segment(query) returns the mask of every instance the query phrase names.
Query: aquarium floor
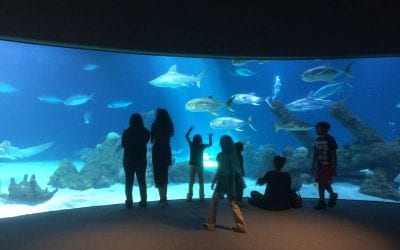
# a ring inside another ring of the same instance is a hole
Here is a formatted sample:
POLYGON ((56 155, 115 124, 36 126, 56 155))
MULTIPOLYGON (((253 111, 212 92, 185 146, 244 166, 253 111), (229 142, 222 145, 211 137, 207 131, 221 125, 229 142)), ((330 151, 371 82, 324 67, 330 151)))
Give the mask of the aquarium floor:
POLYGON ((293 250, 304 249, 400 249, 400 204, 359 201, 339 201, 337 207, 323 211, 314 211, 313 206, 316 199, 305 199, 304 208, 278 212, 264 211, 252 206, 242 209, 248 226, 248 233, 244 234, 232 232, 233 221, 226 199, 221 201, 218 213, 218 226, 215 232, 202 231, 200 226, 204 220, 209 207, 209 200, 202 204, 195 200, 191 204, 181 200, 171 201, 168 208, 157 207, 155 202, 151 202, 146 210, 125 210, 121 204, 67 210, 0 219, 0 249, 8 250, 21 249, 59 250, 84 249, 206 249, 289 249, 293 250))

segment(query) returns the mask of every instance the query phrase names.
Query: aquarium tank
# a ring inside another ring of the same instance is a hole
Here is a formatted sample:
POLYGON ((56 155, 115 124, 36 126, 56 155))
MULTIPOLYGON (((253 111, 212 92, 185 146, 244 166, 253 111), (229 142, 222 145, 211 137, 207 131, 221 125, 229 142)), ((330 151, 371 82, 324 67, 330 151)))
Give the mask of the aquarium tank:
MULTIPOLYGON (((284 169, 292 175, 292 188, 298 190, 304 198, 318 198, 318 190, 310 171, 313 154, 313 144, 316 137, 314 125, 321 120, 331 123, 330 133, 338 143, 338 175, 334 179, 333 187, 341 199, 399 202, 400 162, 400 58, 394 57, 286 60, 268 59, 208 58, 162 55, 150 55, 71 48, 5 41, 0 42, 0 217, 4 217, 74 208, 112 204, 123 204, 125 199, 122 160, 123 150, 120 145, 121 134, 128 125, 131 114, 136 112, 142 115, 146 127, 150 128, 158 107, 169 110, 175 129, 171 143, 173 162, 169 170, 168 200, 185 199, 188 191, 189 171, 189 146, 185 138, 188 128, 194 127, 191 136, 199 133, 207 144, 209 134, 213 133, 213 145, 204 151, 205 196, 211 198, 211 182, 217 166, 216 156, 220 150, 219 138, 226 134, 244 144, 245 198, 254 190, 262 192, 266 186, 257 186, 255 181, 271 168, 271 160, 276 155, 284 155, 288 160, 284 169)), ((149 202, 159 199, 152 176, 151 146, 149 142, 148 149, 147 184, 149 202)), ((140 201, 139 191, 135 179, 134 202, 140 201)), ((194 186, 194 203, 198 197, 198 182, 194 186)))

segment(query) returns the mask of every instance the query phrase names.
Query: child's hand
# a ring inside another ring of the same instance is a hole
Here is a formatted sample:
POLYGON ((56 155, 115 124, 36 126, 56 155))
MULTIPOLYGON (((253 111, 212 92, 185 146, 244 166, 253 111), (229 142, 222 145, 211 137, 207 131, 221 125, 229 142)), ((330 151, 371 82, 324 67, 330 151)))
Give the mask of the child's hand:
POLYGON ((214 190, 215 188, 215 183, 214 181, 211 185, 211 190, 214 190))
POLYGON ((261 178, 260 178, 256 181, 256 185, 261 185, 261 178))

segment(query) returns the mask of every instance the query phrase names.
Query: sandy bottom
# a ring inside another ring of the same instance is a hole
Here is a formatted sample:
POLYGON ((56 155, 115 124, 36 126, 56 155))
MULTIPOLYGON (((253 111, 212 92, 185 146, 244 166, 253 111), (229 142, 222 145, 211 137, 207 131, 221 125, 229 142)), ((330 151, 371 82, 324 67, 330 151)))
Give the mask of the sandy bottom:
MULTIPOLYGON (((22 215, 67 209, 123 203, 125 199, 123 184, 116 184, 108 188, 100 189, 89 189, 84 191, 80 191, 68 189, 61 189, 54 195, 52 199, 44 203, 33 206, 21 204, 7 204, 0 200, 0 218, 12 217, 22 215)), ((0 193, 8 193, 9 182, 11 177, 15 178, 17 183, 22 181, 24 174, 28 174, 29 178, 34 173, 38 184, 43 188, 47 187, 49 191, 55 189, 46 185, 51 175, 57 168, 59 163, 58 161, 47 161, 45 162, 20 162, 0 163, 0 193)), ((339 199, 360 200, 379 201, 394 202, 391 200, 383 199, 359 193, 359 186, 354 185, 347 183, 334 183, 333 188, 339 195, 339 199)), ((187 194, 188 184, 184 183, 180 184, 170 183, 168 186, 168 199, 185 199, 187 194)), ((313 183, 307 185, 303 185, 300 191, 303 198, 316 198, 318 195, 316 187, 313 183)), ((266 186, 256 186, 254 179, 246 179, 246 183, 247 187, 244 192, 244 196, 248 197, 251 191, 256 190, 263 193, 266 186)), ((155 187, 148 187, 148 201, 159 200, 158 192, 155 187)), ((206 198, 211 198, 213 190, 210 189, 211 183, 205 183, 205 194, 206 198)), ((140 199, 138 186, 134 185, 134 203, 140 199)), ((194 184, 194 199, 198 198, 198 185, 194 184)), ((73 162, 78 169, 83 166, 83 162, 73 162)))

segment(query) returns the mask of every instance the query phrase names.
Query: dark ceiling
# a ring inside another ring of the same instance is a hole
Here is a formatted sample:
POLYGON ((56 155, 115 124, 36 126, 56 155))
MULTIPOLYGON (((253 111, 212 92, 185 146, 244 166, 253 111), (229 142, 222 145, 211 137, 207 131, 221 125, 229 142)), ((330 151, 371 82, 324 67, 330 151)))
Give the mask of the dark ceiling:
POLYGON ((116 4, 120 1, 30 1, 0 1, 0 38, 11 40, 120 51, 128 51, 141 53, 204 56, 278 58, 338 57, 367 56, 400 56, 400 1, 376 1, 371 0, 357 1, 331 1, 327 0, 313 1, 251 1, 240 3, 233 1, 216 1, 209 3, 205 1, 146 1, 129 1, 135 4, 116 4))

